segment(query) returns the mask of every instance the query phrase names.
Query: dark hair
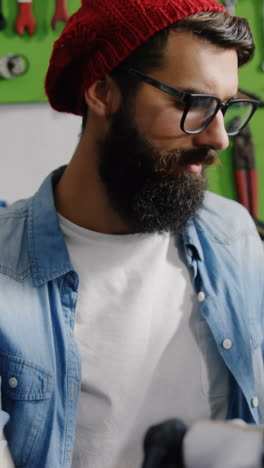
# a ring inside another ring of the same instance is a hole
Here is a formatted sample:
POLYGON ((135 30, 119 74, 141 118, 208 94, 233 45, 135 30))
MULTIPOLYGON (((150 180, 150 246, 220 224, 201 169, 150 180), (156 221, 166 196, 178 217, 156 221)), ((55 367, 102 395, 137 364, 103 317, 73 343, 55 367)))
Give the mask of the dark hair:
MULTIPOLYGON (((164 59, 164 51, 171 31, 179 30, 188 31, 198 37, 221 47, 229 49, 236 49, 238 57, 238 63, 239 67, 250 61, 253 56, 255 48, 254 42, 248 22, 245 18, 234 16, 230 16, 224 12, 203 12, 192 15, 180 20, 157 33, 141 46, 133 52, 109 74, 115 81, 120 89, 123 99, 127 101, 135 96, 142 83, 137 79, 130 77, 124 72, 123 68, 131 67, 143 72, 148 73, 162 67, 164 59)), ((82 130, 85 128, 88 114, 88 107, 83 118, 82 130)))

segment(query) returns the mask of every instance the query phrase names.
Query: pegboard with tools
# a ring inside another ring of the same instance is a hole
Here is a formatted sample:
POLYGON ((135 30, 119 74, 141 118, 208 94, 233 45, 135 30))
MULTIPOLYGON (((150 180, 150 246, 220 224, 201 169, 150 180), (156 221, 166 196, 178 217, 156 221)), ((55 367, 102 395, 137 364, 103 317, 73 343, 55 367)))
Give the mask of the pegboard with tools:
POLYGON ((81 0, 0 0, 0 103, 12 103, 41 102, 46 101, 44 89, 44 80, 53 44, 58 37, 69 18, 81 5, 81 0))

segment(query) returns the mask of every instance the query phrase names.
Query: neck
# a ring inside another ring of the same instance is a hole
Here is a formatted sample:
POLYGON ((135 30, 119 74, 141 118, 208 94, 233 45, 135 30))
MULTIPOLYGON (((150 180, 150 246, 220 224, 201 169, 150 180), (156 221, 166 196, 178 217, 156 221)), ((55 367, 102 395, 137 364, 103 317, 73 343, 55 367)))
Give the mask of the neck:
POLYGON ((57 212, 70 221, 84 228, 98 232, 108 234, 125 234, 129 233, 128 227, 113 209, 107 195, 99 176, 96 164, 98 155, 95 142, 90 140, 89 135, 83 135, 77 148, 70 162, 55 189, 55 201, 57 212))

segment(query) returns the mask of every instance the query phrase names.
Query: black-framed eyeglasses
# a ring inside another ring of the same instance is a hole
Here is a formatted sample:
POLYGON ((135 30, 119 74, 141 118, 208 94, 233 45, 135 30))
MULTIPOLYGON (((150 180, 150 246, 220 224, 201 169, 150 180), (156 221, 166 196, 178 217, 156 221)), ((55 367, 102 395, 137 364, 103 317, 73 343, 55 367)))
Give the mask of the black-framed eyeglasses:
POLYGON ((220 109, 224 117, 224 123, 226 131, 229 136, 237 135, 247 124, 261 103, 257 100, 248 98, 238 99, 233 98, 224 103, 217 97, 212 95, 192 93, 181 90, 148 76, 141 72, 131 68, 123 69, 138 79, 147 83, 175 97, 179 103, 183 113, 181 119, 180 126, 181 130, 188 134, 196 134, 200 133, 206 129, 215 117, 220 109))

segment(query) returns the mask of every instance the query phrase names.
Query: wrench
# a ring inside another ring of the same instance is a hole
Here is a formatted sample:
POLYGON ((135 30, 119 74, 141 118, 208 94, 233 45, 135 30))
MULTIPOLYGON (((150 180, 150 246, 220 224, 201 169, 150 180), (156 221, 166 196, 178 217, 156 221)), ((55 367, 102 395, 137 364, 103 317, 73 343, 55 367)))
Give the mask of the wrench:
POLYGON ((238 0, 224 0, 224 5, 229 12, 231 16, 234 16, 235 14, 235 7, 237 3, 238 0))
POLYGON ((6 20, 4 16, 3 11, 2 0, 0 0, 0 30, 6 29, 5 28, 7 24, 6 20))
POLYGON ((28 32, 31 36, 35 33, 36 27, 36 20, 33 14, 32 5, 32 0, 17 0, 19 5, 18 14, 15 25, 15 29, 18 35, 23 35, 23 34, 26 28, 28 32))
POLYGON ((70 17, 70 15, 67 10, 67 0, 56 0, 56 6, 54 14, 52 19, 51 26, 52 24, 52 29, 55 30, 58 22, 64 22, 66 23, 70 17))

